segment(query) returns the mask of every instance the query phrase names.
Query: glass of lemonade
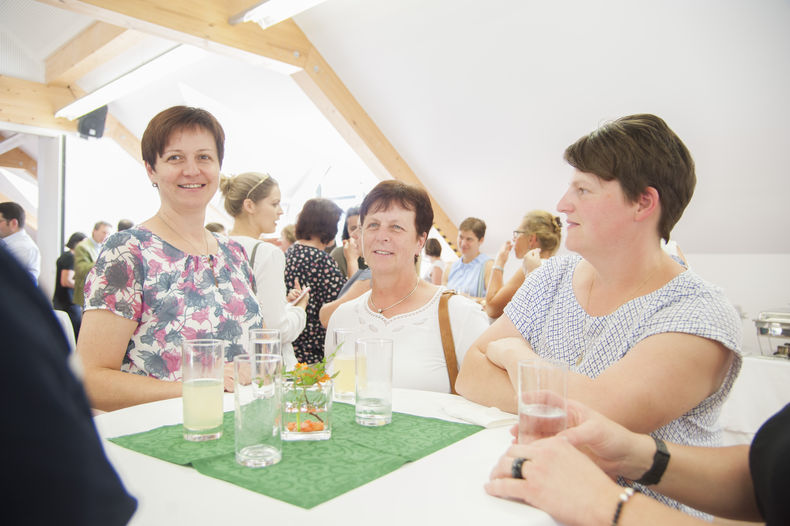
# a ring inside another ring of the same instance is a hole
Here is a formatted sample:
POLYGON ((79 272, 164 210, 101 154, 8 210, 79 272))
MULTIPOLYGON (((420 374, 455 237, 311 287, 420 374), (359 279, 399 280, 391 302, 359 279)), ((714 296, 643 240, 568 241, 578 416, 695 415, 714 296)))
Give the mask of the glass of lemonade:
POLYGON ((353 329, 341 329, 333 330, 333 351, 335 355, 331 363, 331 370, 332 374, 339 373, 334 379, 334 387, 335 399, 346 402, 353 402, 355 395, 355 368, 354 333, 353 329))
POLYGON ((222 436, 223 412, 223 400, 224 344, 222 340, 209 339, 185 340, 182 345, 182 390, 184 439, 191 441, 201 441, 217 439, 222 436))
POLYGON ((518 443, 522 444, 531 442, 538 439, 553 436, 566 428, 567 422, 567 366, 563 363, 539 359, 519 361, 518 368, 518 412, 519 416, 518 433, 518 443))

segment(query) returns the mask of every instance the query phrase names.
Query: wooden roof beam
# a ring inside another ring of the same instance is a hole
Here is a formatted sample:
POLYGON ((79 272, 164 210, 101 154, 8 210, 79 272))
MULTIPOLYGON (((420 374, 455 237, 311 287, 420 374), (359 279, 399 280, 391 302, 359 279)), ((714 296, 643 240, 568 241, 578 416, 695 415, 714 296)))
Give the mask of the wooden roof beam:
MULTIPOLYGON (((419 179, 372 120, 293 20, 289 19, 263 30, 255 23, 229 24, 228 19, 238 13, 230 11, 227 0, 38 0, 38 1, 84 14, 105 22, 160 36, 179 42, 196 45, 219 53, 255 55, 269 59, 269 66, 290 66, 289 73, 379 178, 389 176, 409 183, 422 185, 419 179)), ((432 196, 436 228, 455 250, 457 228, 432 196)))
POLYGON ((142 33, 102 22, 95 22, 45 59, 45 73, 46 83, 65 86, 74 84, 77 80, 108 61, 116 57, 134 46, 147 36, 142 33))

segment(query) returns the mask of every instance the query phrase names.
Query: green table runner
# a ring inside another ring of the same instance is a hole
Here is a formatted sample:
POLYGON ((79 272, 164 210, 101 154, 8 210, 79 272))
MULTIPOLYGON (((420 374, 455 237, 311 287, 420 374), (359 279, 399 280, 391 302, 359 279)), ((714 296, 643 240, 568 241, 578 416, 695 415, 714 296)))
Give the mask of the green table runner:
POLYGON ((380 427, 365 427, 354 423, 354 405, 334 402, 332 411, 333 425, 332 439, 324 441, 283 442, 283 459, 276 465, 258 469, 239 466, 235 461, 234 446, 234 415, 232 411, 224 414, 223 435, 219 440, 204 442, 190 442, 183 439, 183 430, 180 424, 166 426, 140 433, 108 439, 123 447, 170 462, 185 465, 190 464, 202 474, 227 481, 250 490, 308 509, 391 472, 406 463, 426 456, 483 429, 479 426, 455 423, 400 413, 393 413, 392 424, 380 427))

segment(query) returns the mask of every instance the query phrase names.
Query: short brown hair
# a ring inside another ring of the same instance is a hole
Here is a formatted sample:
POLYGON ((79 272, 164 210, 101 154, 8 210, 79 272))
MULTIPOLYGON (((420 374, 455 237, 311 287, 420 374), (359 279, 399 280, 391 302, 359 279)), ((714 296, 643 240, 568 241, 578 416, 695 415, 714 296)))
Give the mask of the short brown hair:
POLYGON ((459 231, 470 231, 474 233, 478 240, 482 239, 485 235, 487 227, 485 222, 481 219, 473 217, 469 217, 464 219, 459 226, 459 231))
POLYGON ((328 243, 334 239, 337 234, 339 220, 343 212, 341 208, 331 200, 323 198, 310 198, 304 205, 298 216, 295 228, 295 235, 297 239, 308 240, 317 235, 322 243, 328 243))
POLYGON ((418 236, 428 233, 433 223, 434 215, 428 194, 424 189, 395 180, 385 180, 376 185, 364 199, 360 207, 360 223, 364 223, 365 216, 369 213, 381 210, 387 210, 394 204, 398 204, 405 209, 415 212, 415 226, 418 236))
POLYGON ((440 243, 437 239, 433 238, 429 238, 426 242, 425 247, 425 251, 428 256, 435 257, 441 257, 442 248, 440 243))
POLYGON ((215 141, 219 163, 221 166, 224 156, 224 143, 225 137, 223 128, 212 114, 204 109, 184 106, 174 106, 161 112, 151 119, 142 137, 141 143, 142 157, 145 163, 153 169, 158 157, 162 155, 172 134, 181 130, 203 128, 213 136, 215 141))
POLYGON ((591 173, 606 181, 618 180, 626 197, 634 203, 648 186, 655 188, 658 193, 661 206, 661 215, 659 219, 659 236, 668 241, 672 229, 682 215, 693 194, 696 182, 694 161, 685 145, 660 117, 649 114, 638 114, 624 117, 605 124, 577 141, 565 150, 564 158, 572 166, 582 172, 591 173))

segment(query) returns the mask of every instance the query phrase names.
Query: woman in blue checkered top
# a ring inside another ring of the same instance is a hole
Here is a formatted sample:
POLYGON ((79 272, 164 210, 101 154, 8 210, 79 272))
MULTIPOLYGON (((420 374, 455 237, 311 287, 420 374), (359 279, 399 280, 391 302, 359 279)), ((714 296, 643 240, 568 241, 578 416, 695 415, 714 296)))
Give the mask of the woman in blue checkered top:
POLYGON ((721 291, 672 259, 660 248, 660 239, 666 239, 691 198, 696 181, 693 161, 686 147, 662 119, 652 115, 633 115, 610 122, 575 142, 565 150, 565 160, 575 168, 568 190, 558 203, 558 211, 567 215, 566 247, 577 255, 555 257, 529 275, 502 315, 474 344, 465 358, 457 383, 457 391, 471 400, 515 412, 517 407, 514 387, 518 361, 538 357, 562 361, 569 366, 568 397, 579 400, 635 432, 647 433, 680 444, 712 446, 720 442, 716 419, 740 367, 740 319, 721 291))

